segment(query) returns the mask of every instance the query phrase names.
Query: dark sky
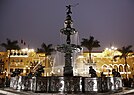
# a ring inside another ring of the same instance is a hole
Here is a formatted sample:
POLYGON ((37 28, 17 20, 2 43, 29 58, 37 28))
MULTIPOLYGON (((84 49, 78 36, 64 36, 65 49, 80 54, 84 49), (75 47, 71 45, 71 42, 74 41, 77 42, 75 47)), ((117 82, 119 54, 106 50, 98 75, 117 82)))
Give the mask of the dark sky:
POLYGON ((95 39, 99 40, 101 45, 100 51, 106 47, 109 47, 111 43, 112 44, 117 47, 119 48, 123 46, 132 45, 134 45, 134 0, 0 0, 0 43, 5 42, 6 42, 6 38, 8 38, 12 40, 19 40, 19 42, 22 38, 30 47, 35 49, 41 46, 42 43, 53 44, 55 45, 60 44, 60 29, 63 28, 63 24, 66 16, 66 8, 65 6, 69 4, 76 5, 74 4, 80 3, 77 6, 72 8, 73 13, 72 16, 74 23, 74 25, 75 29, 79 32, 80 42, 82 38, 87 38, 91 35, 95 37, 95 39))

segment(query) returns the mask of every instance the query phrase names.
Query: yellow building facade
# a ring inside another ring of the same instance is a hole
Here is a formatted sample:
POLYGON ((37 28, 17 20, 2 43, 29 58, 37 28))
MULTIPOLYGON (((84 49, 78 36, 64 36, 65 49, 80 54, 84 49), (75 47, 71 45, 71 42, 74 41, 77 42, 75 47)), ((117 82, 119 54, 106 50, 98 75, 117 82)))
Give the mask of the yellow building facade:
MULTIPOLYGON (((116 69, 116 71, 120 72, 121 76, 124 77, 125 77, 125 74, 129 75, 127 76, 129 77, 133 77, 134 73, 134 55, 132 56, 127 57, 127 65, 126 69, 127 67, 127 71, 126 73, 124 69, 125 67, 125 60, 123 59, 117 58, 117 60, 114 60, 114 56, 118 55, 122 55, 121 54, 118 50, 117 52, 117 49, 112 47, 113 48, 108 48, 110 49, 106 48, 104 51, 100 52, 95 52, 91 53, 92 59, 94 64, 95 62, 96 66, 96 70, 98 74, 99 77, 101 72, 102 72, 108 76, 112 76, 112 69, 116 69)), ((87 61, 85 61, 89 58, 89 54, 88 52, 84 52, 83 56, 85 56, 82 58, 86 58, 84 60, 85 64, 87 61)), ((91 64, 93 63, 88 63, 91 64)))
MULTIPOLYGON (((51 76, 53 72, 54 73, 52 69, 53 67, 53 59, 49 58, 51 57, 46 57, 44 53, 36 53, 33 49, 29 49, 25 48, 27 49, 22 49, 18 51, 17 50, 13 50, 5 52, 0 52, 0 60, 5 63, 1 66, 0 65, 1 71, 3 74, 7 73, 7 70, 10 62, 10 72, 12 72, 16 69, 19 69, 23 72, 20 74, 24 75, 28 74, 30 71, 33 72, 36 70, 39 64, 41 64, 46 67, 45 68, 44 76, 51 76), (10 54, 10 61, 9 58, 9 52, 10 54)), ((133 77, 131 76, 134 75, 134 56, 131 56, 127 58, 127 64, 128 62, 127 68, 127 72, 124 71, 125 63, 124 64, 124 59, 119 59, 119 57, 116 61, 112 59, 115 55, 119 55, 121 54, 116 48, 112 48, 108 49, 108 48, 103 51, 92 52, 91 55, 93 63, 88 63, 89 55, 89 53, 88 52, 84 52, 80 55, 77 57, 77 61, 76 62, 77 66, 84 68, 80 72, 80 73, 84 73, 82 75, 85 73, 84 70, 84 69, 88 68, 89 65, 95 64, 96 70, 99 77, 101 72, 102 72, 108 76, 112 76, 112 69, 116 69, 116 71, 120 72, 120 74, 124 77, 126 73, 129 77, 133 77), (82 67, 83 65, 84 63, 86 67, 82 67)), ((77 72, 79 72, 80 71, 78 69, 77 72)))
POLYGON ((22 73, 20 74, 22 75, 26 75, 30 72, 32 72, 36 71, 37 68, 35 68, 39 66, 38 65, 42 64, 44 66, 46 65, 47 66, 47 71, 45 68, 45 73, 46 71, 49 76, 51 69, 48 69, 49 67, 51 68, 48 64, 49 60, 48 59, 47 63, 45 63, 46 58, 44 53, 36 53, 33 49, 29 49, 27 48, 25 49, 17 50, 13 50, 5 52, 0 52, 0 58, 4 63, 3 67, 1 67, 2 69, 2 73, 7 74, 7 72, 10 65, 10 73, 11 71, 10 75, 15 69, 20 69, 22 73))

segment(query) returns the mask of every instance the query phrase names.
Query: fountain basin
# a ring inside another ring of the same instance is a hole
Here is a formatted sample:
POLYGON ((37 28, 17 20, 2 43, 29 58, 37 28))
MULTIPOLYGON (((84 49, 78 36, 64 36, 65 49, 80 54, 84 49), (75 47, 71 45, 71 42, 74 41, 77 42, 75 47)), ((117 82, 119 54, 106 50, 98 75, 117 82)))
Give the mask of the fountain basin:
POLYGON ((122 88, 122 79, 119 77, 97 77, 93 78, 87 77, 76 76, 70 77, 60 76, 42 77, 32 77, 32 79, 24 77, 25 76, 18 76, 16 77, 11 77, 10 86, 11 88, 21 90, 30 90, 34 92, 51 93, 86 93, 107 92, 112 91, 112 92, 121 90, 122 88))

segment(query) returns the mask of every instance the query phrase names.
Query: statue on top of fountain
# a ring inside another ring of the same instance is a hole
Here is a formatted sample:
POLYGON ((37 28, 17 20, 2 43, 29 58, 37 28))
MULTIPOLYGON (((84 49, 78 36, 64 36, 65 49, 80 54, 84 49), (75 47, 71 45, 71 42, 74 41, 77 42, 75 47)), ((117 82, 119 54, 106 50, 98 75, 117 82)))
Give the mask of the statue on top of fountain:
POLYGON ((89 69, 89 74, 91 74, 91 78, 96 77, 97 77, 96 71, 94 70, 92 66, 90 66, 89 69))
POLYGON ((67 5, 69 6, 66 6, 67 10, 67 15, 72 14, 71 7, 71 5, 67 5))

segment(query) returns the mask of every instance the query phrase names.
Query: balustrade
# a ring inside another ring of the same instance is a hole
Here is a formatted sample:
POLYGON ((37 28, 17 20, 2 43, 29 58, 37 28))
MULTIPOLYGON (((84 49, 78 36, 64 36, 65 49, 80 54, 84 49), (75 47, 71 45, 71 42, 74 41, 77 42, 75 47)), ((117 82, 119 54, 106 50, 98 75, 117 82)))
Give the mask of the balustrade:
POLYGON ((10 83, 10 87, 14 89, 23 90, 30 90, 34 92, 55 93, 84 93, 105 92, 112 91, 112 92, 121 90, 122 88, 122 81, 120 77, 94 77, 96 78, 85 77, 75 76, 71 77, 59 76, 41 77, 32 77, 32 79, 25 76, 18 76, 16 77, 11 77, 10 83))

